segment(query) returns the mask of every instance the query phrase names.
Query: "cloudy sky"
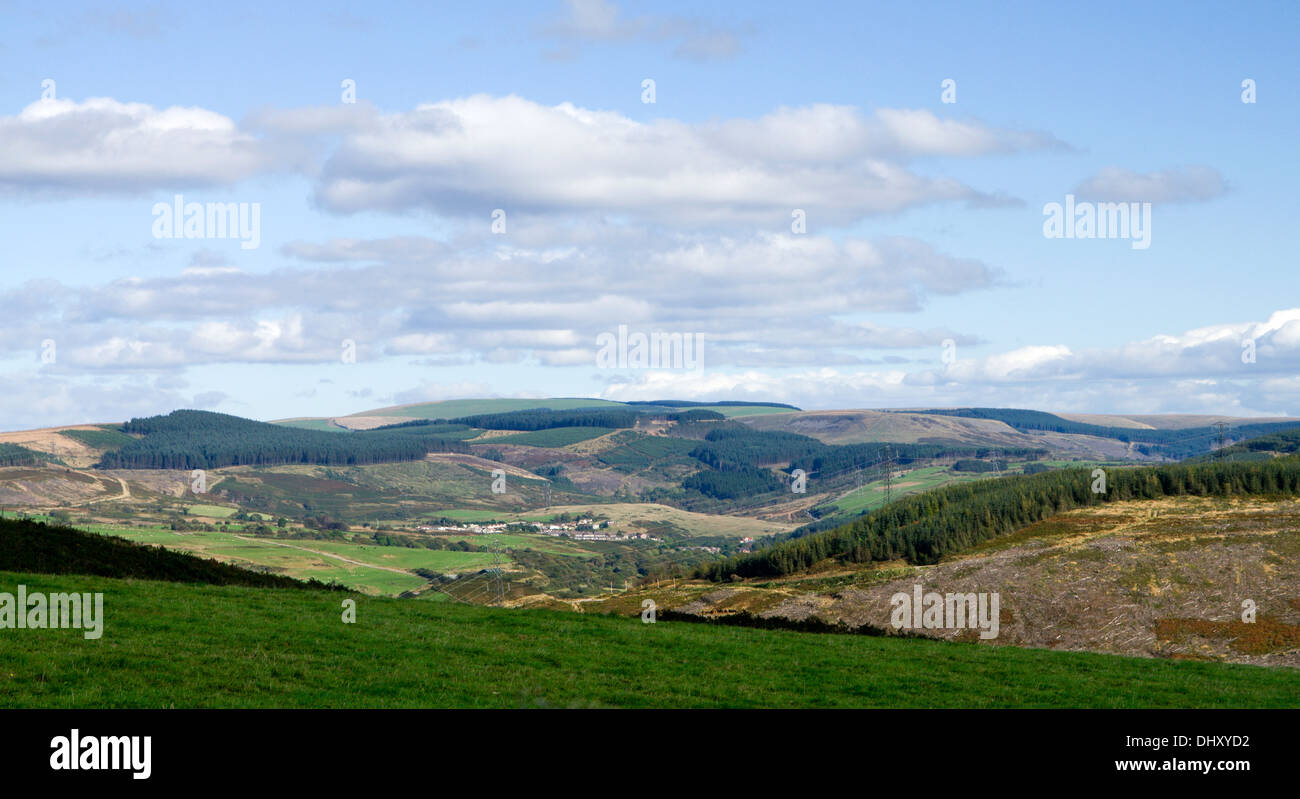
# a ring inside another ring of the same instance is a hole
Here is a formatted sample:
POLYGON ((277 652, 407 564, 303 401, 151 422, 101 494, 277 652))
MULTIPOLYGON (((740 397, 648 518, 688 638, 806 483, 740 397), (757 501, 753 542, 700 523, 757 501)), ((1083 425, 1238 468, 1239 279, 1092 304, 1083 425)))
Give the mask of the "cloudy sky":
POLYGON ((560 0, 482 4, 315 3, 309 13, 273 3, 98 5, 4 3, 0 58, 0 199, 7 232, 0 281, 0 429, 108 420, 195 406, 259 418, 343 414, 386 405, 471 395, 780 400, 809 408, 989 405, 1100 412, 1300 415, 1300 282, 1297 278, 1300 105, 1299 9, 1292 3, 1203 4, 881 3, 696 3, 560 0), (600 368, 597 338, 620 328, 702 337, 702 358, 691 368, 600 368), (1047 237, 1045 206, 1150 202, 1142 237, 1047 237), (244 231, 208 224, 242 205, 244 231))

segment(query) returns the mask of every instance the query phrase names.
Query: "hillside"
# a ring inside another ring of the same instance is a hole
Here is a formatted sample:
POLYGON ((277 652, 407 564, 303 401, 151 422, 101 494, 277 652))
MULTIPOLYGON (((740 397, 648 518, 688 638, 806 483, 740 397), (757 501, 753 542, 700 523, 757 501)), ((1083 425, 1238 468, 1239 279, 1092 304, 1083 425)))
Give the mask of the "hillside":
POLYGON ((1102 470, 1105 491, 1096 491, 1098 476, 1085 469, 1070 469, 955 485, 900 499, 847 524, 819 531, 814 524, 795 532, 796 537, 761 550, 714 564, 704 575, 716 580, 732 575, 750 577, 791 575, 828 559, 857 563, 900 559, 919 564, 935 563, 941 558, 1010 533, 1064 511, 1118 501, 1188 495, 1214 497, 1300 495, 1300 458, 1286 458, 1263 463, 1216 463, 1102 470))
MULTIPOLYGON (((1210 424, 1179 426, 1164 425, 1158 428, 1153 425, 1138 426, 1124 425, 1111 427, 1066 419, 1058 415, 1034 410, 1006 408, 957 408, 922 411, 927 414, 1000 421, 1021 432, 1041 432, 1078 435, 1112 439, 1131 445, 1134 450, 1145 455, 1177 460, 1208 452, 1215 444, 1220 432, 1210 424)), ((1229 439, 1235 441, 1300 427, 1300 422, 1293 420, 1267 422, 1251 419, 1231 424, 1229 439)))
POLYGON ((1228 439, 1234 441, 1283 430, 1300 428, 1300 420, 1244 418, 1213 416, 1124 416, 1089 414, 1057 414, 1019 409, 975 408, 935 409, 802 411, 742 419, 755 429, 805 434, 835 445, 879 441, 903 443, 962 443, 990 447, 1024 447, 1048 449, 1053 457, 1092 460, 1179 460, 1209 451, 1218 437, 1214 424, 1221 421, 1229 424, 1228 439))
POLYGON ((632 403, 590 398, 485 398, 449 400, 384 407, 336 417, 301 417, 276 421, 280 424, 311 429, 364 430, 396 422, 423 419, 448 419, 474 415, 495 414, 541 408, 556 410, 592 409, 596 408, 646 410, 654 408, 700 408, 717 411, 727 416, 743 416, 799 410, 793 406, 771 403, 753 403, 722 401, 717 403, 676 401, 672 400, 632 403))
MULTIPOLYGON (((778 624, 816 623, 893 634, 891 597, 900 592, 911 595, 916 584, 941 595, 997 592, 1000 596, 997 640, 981 643, 1186 660, 1202 660, 1300 668, 1300 500, 1259 497, 1221 498, 1182 496, 1162 499, 1108 503, 1056 515, 932 564, 920 567, 899 560, 865 563, 826 561, 791 575, 719 583, 689 581, 609 600, 588 609, 636 614, 638 602, 649 597, 663 607, 706 619, 731 619, 778 624), (1250 600, 1259 614, 1253 623, 1242 622, 1243 602, 1250 600)), ((951 640, 977 640, 970 629, 914 630, 914 634, 951 640)))
POLYGON ((88 645, 77 630, 52 630, 0 636, 0 659, 7 665, 0 705, 8 707, 550 708, 586 707, 1293 707, 1300 703, 1300 676, 1294 670, 1165 661, 928 641, 731 628, 672 621, 644 624, 640 620, 535 610, 505 610, 457 604, 356 597, 356 624, 344 623, 338 594, 4 573, 0 585, 26 584, 31 592, 94 591, 106 593, 105 634, 94 646, 113 652, 87 669, 88 645))
POLYGON ((1220 460, 1234 461, 1239 460, 1260 459, 1300 453, 1300 430, 1286 430, 1249 439, 1216 450, 1212 453, 1192 459, 1193 462, 1220 460))
POLYGON ((157 547, 142 546, 120 538, 94 534, 66 527, 19 519, 0 519, 0 571, 58 574, 89 575, 118 578, 258 587, 291 588, 326 587, 319 583, 313 584, 239 568, 212 560, 199 558, 157 547))
MULTIPOLYGON (((7 581, 52 589, 90 584, 112 596, 108 623, 114 645, 131 654, 97 676, 77 672, 74 640, 60 631, 0 639, 0 657, 20 666, 2 704, 138 706, 632 706, 1223 707, 1296 705, 1300 671, 1258 666, 1300 667, 1300 458, 1153 466, 1106 466, 1106 493, 1092 492, 1093 467, 1065 468, 1032 449, 987 449, 960 442, 894 443, 893 502, 870 498, 880 481, 853 487, 858 464, 878 454, 880 443, 833 445, 812 437, 701 415, 646 423, 640 411, 629 428, 611 429, 608 409, 524 410, 367 432, 315 432, 312 440, 464 433, 467 449, 397 463, 242 465, 213 468, 205 495, 194 495, 187 470, 9 467, 0 471, 0 487, 22 496, 47 482, 79 486, 90 499, 49 511, 84 529, 11 520, 0 523, 0 570, 7 581), (700 474, 763 481, 800 466, 823 480, 841 470, 846 492, 816 490, 794 500, 782 483, 782 503, 836 510, 806 527, 722 512, 727 485, 700 482, 700 474), (917 585, 928 591, 999 594, 999 637, 980 642, 971 629, 893 630, 890 598, 917 585), (645 491, 674 497, 674 504, 587 495, 574 479, 585 469, 663 481, 645 491), (357 625, 340 624, 339 602, 293 578, 314 578, 359 589, 357 625), (572 522, 594 518, 618 536, 580 538, 572 522), (1008 476, 1012 454, 1042 473, 1008 476), (692 490, 714 504, 710 513, 688 510, 692 490), (654 626, 638 618, 647 598, 661 611, 654 626), (488 490, 496 468, 508 475, 504 494, 488 490), (573 438, 574 420, 591 421, 592 438, 573 438), (1259 606, 1256 622, 1239 620, 1244 599, 1259 606), (33 673, 55 675, 67 689, 54 692, 33 673), (574 533, 547 535, 538 529, 563 524, 574 533), (218 684, 251 686, 237 694, 213 689, 218 684), (162 668, 139 668, 173 651, 162 668), (923 692, 907 681, 928 674, 923 692)), ((122 431, 94 429, 81 436, 89 444, 124 445, 122 431)), ((1279 433, 1252 445, 1283 453, 1300 433, 1279 433)))
POLYGON ((51 461, 75 467, 84 468, 93 465, 108 447, 87 439, 81 434, 88 433, 93 434, 103 431, 106 426, 84 424, 0 433, 0 445, 14 445, 45 454, 51 461))
MULTIPOLYGON (((642 581, 674 576, 794 536, 788 547, 806 547, 812 536, 880 510, 887 502, 904 514, 918 495, 960 486, 984 495, 993 477, 1074 466, 1115 468, 1143 457, 1135 443, 1077 432, 1102 430, 1101 425, 1030 411, 971 409, 972 415, 887 411, 806 412, 778 404, 554 400, 459 400, 419 406, 430 418, 377 415, 368 431, 276 425, 199 411, 179 411, 117 425, 90 425, 8 435, 15 465, 0 466, 0 505, 95 530, 295 577, 335 580, 357 590, 386 595, 448 591, 445 581, 465 577, 500 559, 503 592, 473 591, 473 598, 517 604, 570 603, 629 591, 642 581), (599 540, 578 541, 573 525, 578 518, 598 519, 599 540), (537 526, 559 521, 571 528, 551 536, 537 526), (486 532, 474 525, 490 521, 509 527, 486 532)), ((913 526, 895 533, 904 556, 951 551, 913 526)), ((1120 437, 1169 431, 1112 425, 1103 432, 1120 437)))
MULTIPOLYGON (((1092 491, 1097 475, 1082 468, 952 486, 895 501, 828 531, 800 530, 793 539, 712 564, 691 581, 653 586, 588 607, 594 611, 634 613, 637 602, 647 599, 687 616, 758 625, 816 625, 893 635, 891 598, 920 585, 939 594, 998 594, 1002 599, 996 643, 1150 656, 1215 660, 1300 667, 1300 458, 1284 457, 1271 460, 1107 469, 1105 493, 1092 491), (1248 601, 1259 617, 1243 623, 1242 612, 1248 601)), ((917 634, 972 640, 970 628, 927 629, 917 634)), ((1297 434, 1279 436, 1286 443, 1297 434)))
POLYGON ((314 463, 332 465, 364 464, 421 459, 430 452, 467 452, 467 447, 458 441, 440 435, 437 426, 365 432, 347 436, 337 436, 325 432, 285 427, 207 411, 179 410, 163 416, 133 419, 121 426, 122 433, 139 435, 105 452, 98 464, 105 468, 206 469, 237 465, 273 465, 293 463, 314 463))

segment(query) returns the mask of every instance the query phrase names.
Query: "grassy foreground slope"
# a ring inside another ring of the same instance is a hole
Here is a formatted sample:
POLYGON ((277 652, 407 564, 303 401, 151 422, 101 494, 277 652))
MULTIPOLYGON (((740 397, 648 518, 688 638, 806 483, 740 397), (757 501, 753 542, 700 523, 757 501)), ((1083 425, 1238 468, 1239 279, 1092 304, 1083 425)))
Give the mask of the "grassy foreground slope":
POLYGON ((0 591, 24 583, 30 591, 96 591, 105 593, 105 634, 97 641, 84 640, 79 630, 4 630, 0 637, 0 705, 11 707, 547 707, 1279 707, 1300 705, 1300 675, 1293 670, 1149 660, 915 640, 763 630, 538 611, 517 611, 357 596, 357 623, 341 623, 341 595, 326 592, 208 586, 0 572, 0 591))

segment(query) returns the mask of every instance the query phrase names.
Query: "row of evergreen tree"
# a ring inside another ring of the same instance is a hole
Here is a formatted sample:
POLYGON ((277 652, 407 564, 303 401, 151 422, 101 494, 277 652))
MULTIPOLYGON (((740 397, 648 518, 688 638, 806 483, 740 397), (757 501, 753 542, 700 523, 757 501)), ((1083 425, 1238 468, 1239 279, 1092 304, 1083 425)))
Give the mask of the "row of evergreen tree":
POLYGON ((99 464, 103 468, 205 469, 236 465, 263 466, 289 464, 356 465, 423 459, 430 452, 470 452, 467 444, 428 433, 419 433, 417 428, 398 431, 363 431, 343 433, 303 429, 255 421, 231 415, 193 410, 178 410, 166 415, 133 419, 122 426, 123 432, 143 436, 117 450, 105 452, 99 464))
POLYGON ((744 577, 782 576, 800 572, 825 559, 836 558, 846 562, 882 561, 902 558, 914 564, 932 564, 947 555, 1069 510, 1096 503, 1175 496, 1294 495, 1300 492, 1300 458, 1286 457, 1266 462, 1187 464, 1105 470, 1105 493, 1093 492, 1098 482, 1089 468, 1069 469, 950 486, 900 499, 837 528, 790 539, 753 553, 720 561, 700 569, 699 576, 719 581, 734 574, 744 577))
POLYGON ((9 466, 36 466, 43 465, 50 461, 51 457, 43 453, 31 450, 20 445, 9 443, 0 443, 0 467, 9 466))
MULTIPOLYGON (((887 450, 898 465, 939 458, 984 458, 993 453, 989 448, 960 444, 886 444, 882 442, 840 445, 832 445, 812 437, 789 432, 756 430, 741 423, 728 423, 710 431, 702 444, 694 448, 689 455, 717 470, 734 470, 788 463, 790 469, 802 469, 809 475, 831 475, 869 467, 880 462, 887 450)), ((1036 459, 1047 454, 1047 450, 1032 448, 1009 448, 998 451, 1005 457, 1036 459)))
POLYGON ((778 478, 771 470, 747 467, 727 471, 703 470, 685 478, 682 483, 683 488, 697 491, 715 499, 728 500, 758 496, 787 487, 787 482, 778 478))
POLYGON ((601 427, 619 429, 634 427, 641 414, 631 409, 598 407, 567 410, 554 410, 543 408, 466 416, 446 421, 482 429, 532 431, 565 427, 601 427))

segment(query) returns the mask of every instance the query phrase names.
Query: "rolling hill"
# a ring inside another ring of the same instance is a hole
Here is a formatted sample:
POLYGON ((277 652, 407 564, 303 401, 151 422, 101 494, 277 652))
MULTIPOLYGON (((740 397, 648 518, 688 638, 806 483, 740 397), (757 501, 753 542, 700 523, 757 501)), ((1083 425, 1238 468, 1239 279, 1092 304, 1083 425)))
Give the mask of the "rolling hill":
POLYGON ((0 435, 19 460, 0 468, 0 504, 34 515, 294 576, 334 579, 371 594, 425 593, 484 562, 478 551, 500 542, 511 604, 571 602, 628 591, 638 582, 685 574, 700 566, 795 536, 800 541, 891 505, 900 513, 915 496, 953 485, 974 490, 999 475, 1080 465, 1115 467, 1157 457, 1137 450, 1132 436, 1201 436, 1203 426, 1070 419, 1047 413, 998 409, 947 411, 805 411, 777 404, 661 401, 639 403, 565 399, 456 401, 367 411, 368 429, 349 430, 321 420, 302 426, 270 424, 199 411, 181 411, 117 425, 86 425, 0 435), (579 541, 542 535, 532 525, 577 516, 595 517, 608 526, 610 540, 579 541), (475 540, 470 519, 512 524, 510 533, 475 540), (804 492, 793 491, 795 472, 805 473, 804 492), (438 518, 465 522, 437 531, 438 518), (204 483, 196 488, 191 471, 204 469, 204 483), (476 548, 449 555, 451 546, 476 548))
POLYGON ((0 636, 0 655, 7 672, 0 705, 7 707, 381 708, 807 707, 1295 707, 1300 700, 1300 676, 1293 670, 972 645, 946 642, 722 627, 674 621, 644 624, 638 619, 542 610, 508 610, 459 604, 356 597, 356 624, 343 623, 340 597, 327 592, 200 585, 0 572, 0 585, 26 584, 31 592, 105 592, 106 630, 94 649, 113 652, 87 669, 88 644, 75 629, 0 636))
POLYGON ((110 577, 117 579, 153 580, 214 585, 284 588, 334 588, 318 582, 310 583, 244 569, 209 559, 204 559, 158 547, 143 546, 118 537, 94 534, 60 525, 52 525, 24 519, 0 519, 0 571, 53 575, 80 575, 110 577))
MULTIPOLYGON (((858 518, 823 530, 616 498, 597 500, 540 471, 454 451, 398 463, 245 465, 214 468, 209 494, 195 496, 178 470, 78 469, 53 465, 0 469, 0 485, 38 473, 106 495, 104 501, 54 511, 84 530, 26 520, 0 520, 0 580, 39 589, 104 591, 112 597, 107 630, 123 655, 102 673, 76 668, 82 641, 55 629, 30 637, 0 637, 0 655, 15 669, 3 702, 21 705, 410 707, 621 706, 1235 707, 1295 705, 1299 673, 1300 658, 1299 460, 1286 455, 1299 433, 1279 433, 1240 447, 1277 458, 1155 466, 1106 466, 1106 492, 1093 493, 1091 467, 998 478, 974 471, 967 481, 860 507, 858 518), (917 585, 944 593, 996 593, 1001 597, 998 638, 981 642, 969 628, 899 631, 889 625, 892 597, 917 585), (648 538, 597 541, 537 534, 533 524, 594 517, 648 538), (340 600, 292 577, 325 577, 376 596, 357 595, 359 624, 340 624, 340 600), (434 531, 427 525, 495 522, 497 532, 434 531), (486 490, 490 468, 508 469, 509 493, 497 496, 486 490), (639 621, 646 599, 662 611, 653 626, 639 621), (919 691, 905 681, 916 674, 939 674, 919 691), (1256 621, 1240 620, 1244 600, 1259 606, 1256 621), (477 607, 494 601, 498 579, 508 608, 477 607)), ((832 457, 856 451, 798 435, 772 435, 735 419, 600 434, 603 446, 590 450, 593 440, 500 444, 511 452, 564 453, 564 463, 599 462, 635 473, 693 460, 696 472, 832 457)), ((109 432, 84 437, 95 444, 126 444, 109 432)), ((386 433, 317 433, 345 439, 386 433)), ((954 443, 916 445, 963 451, 954 443)), ((847 501, 813 493, 808 501, 847 501)))

